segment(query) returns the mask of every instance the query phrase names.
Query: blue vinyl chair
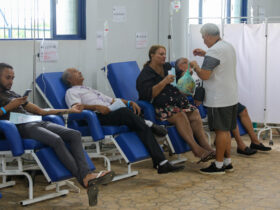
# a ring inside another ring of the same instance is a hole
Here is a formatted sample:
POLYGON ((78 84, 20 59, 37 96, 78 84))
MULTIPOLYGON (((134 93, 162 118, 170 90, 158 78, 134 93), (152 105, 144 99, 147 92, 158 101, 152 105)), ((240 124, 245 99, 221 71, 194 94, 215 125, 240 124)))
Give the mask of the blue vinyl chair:
MULTIPOLYGON (((52 149, 33 139, 22 139, 19 134, 16 126, 8 120, 0 120, 0 131, 1 135, 0 140, 0 157, 1 161, 0 168, 0 175, 2 178, 2 183, 0 183, 0 188, 12 186, 17 183, 14 181, 7 181, 7 176, 23 175, 27 177, 29 186, 28 195, 28 199, 21 201, 21 205, 27 205, 49 199, 68 194, 70 190, 61 190, 59 187, 65 184, 78 191, 80 189, 71 182, 67 180, 73 177, 71 173, 64 166, 57 157, 52 149), (25 170, 41 170, 49 183, 55 184, 56 192, 46 194, 36 197, 33 196, 33 181, 31 175, 25 170), (30 156, 34 159, 37 165, 31 164, 23 164, 23 159, 30 156), (8 163, 14 160, 17 162, 17 166, 10 167, 8 163)), ((45 120, 64 125, 63 121, 59 117, 50 115, 43 118, 45 120)), ((94 171, 95 167, 87 155, 87 153, 85 153, 90 169, 94 171)))
MULTIPOLYGON (((108 170, 111 170, 110 162, 109 158, 101 154, 99 143, 101 140, 108 139, 114 143, 119 152, 126 162, 128 166, 128 173, 120 175, 114 177, 113 181, 137 175, 139 173, 136 171, 131 171, 131 164, 151 157, 141 141, 138 137, 134 132, 129 132, 129 129, 125 126, 101 126, 95 112, 85 110, 80 114, 70 114, 67 121, 68 127, 72 128, 76 130, 80 131, 83 137, 93 137, 91 142, 95 144, 97 149, 94 153, 88 152, 90 157, 103 157, 106 161, 108 170), (116 134, 118 136, 115 138, 116 134)), ((59 109, 63 109, 67 108, 65 101, 65 95, 67 88, 61 79, 63 72, 50 72, 41 74, 36 80, 37 85, 37 89, 41 94, 50 107, 59 109)), ((116 159, 116 157, 111 157, 112 160, 116 159)))
MULTIPOLYGON (((173 154, 180 154, 185 152, 190 151, 190 148, 178 133, 175 127, 171 125, 167 122, 162 122, 156 119, 155 112, 154 108, 152 104, 146 101, 142 101, 138 100, 138 92, 136 89, 136 82, 137 78, 140 73, 140 70, 136 62, 137 61, 130 61, 126 62, 113 63, 108 65, 108 69, 107 76, 116 97, 136 101, 141 108, 144 114, 144 118, 158 124, 162 125, 167 126, 168 132, 167 140, 171 149, 173 154)), ((179 159, 178 162, 184 161, 187 159, 179 159)))

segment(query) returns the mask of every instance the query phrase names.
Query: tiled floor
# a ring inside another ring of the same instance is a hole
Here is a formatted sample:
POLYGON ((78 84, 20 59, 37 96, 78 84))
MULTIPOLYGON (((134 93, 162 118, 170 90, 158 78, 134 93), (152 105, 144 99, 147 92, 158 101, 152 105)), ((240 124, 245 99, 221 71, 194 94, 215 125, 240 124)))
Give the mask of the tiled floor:
MULTIPOLYGON (((196 160, 190 152, 184 155, 188 160, 185 164, 185 169, 180 172, 162 175, 158 175, 153 168, 150 160, 136 164, 132 168, 139 171, 139 175, 128 179, 112 183, 106 186, 100 186, 99 191, 98 206, 89 208, 88 203, 86 190, 82 189, 80 194, 71 192, 66 196, 42 202, 25 207, 29 209, 66 209, 142 209, 150 210, 151 209, 250 209, 280 209, 280 137, 275 137, 274 142, 273 150, 267 153, 259 152, 255 155, 250 157, 239 156, 236 152, 236 145, 233 140, 232 151, 232 158, 235 171, 224 175, 203 175, 198 172, 200 168, 210 163, 196 164, 196 160)), ((16 178, 17 185, 11 188, 0 189, 3 197, 0 201, 0 209, 18 209, 22 207, 17 203, 27 197, 27 190, 24 179, 16 178)), ((43 176, 36 176, 35 195, 42 195, 44 188, 47 184, 43 176)), ((125 170, 125 164, 120 164, 116 161, 113 165, 113 169, 117 172, 125 170)), ((101 169, 101 162, 95 161, 93 162, 101 169)), ((242 137, 248 145, 248 136, 242 137)), ((269 142, 265 140, 265 145, 269 142)))

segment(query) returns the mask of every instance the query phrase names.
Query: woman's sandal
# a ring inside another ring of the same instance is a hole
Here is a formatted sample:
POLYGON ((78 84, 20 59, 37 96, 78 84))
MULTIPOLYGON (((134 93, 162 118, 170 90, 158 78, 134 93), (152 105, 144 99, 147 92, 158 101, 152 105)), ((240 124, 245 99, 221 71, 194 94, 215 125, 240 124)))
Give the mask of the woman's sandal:
POLYGON ((87 191, 89 203, 89 206, 93 206, 97 205, 98 192, 98 188, 97 185, 93 184, 89 185, 89 186, 87 191))
POLYGON ((206 156, 201 158, 197 163, 198 164, 201 162, 206 162, 210 160, 215 158, 216 156, 215 151, 210 152, 207 156, 206 154, 206 156))

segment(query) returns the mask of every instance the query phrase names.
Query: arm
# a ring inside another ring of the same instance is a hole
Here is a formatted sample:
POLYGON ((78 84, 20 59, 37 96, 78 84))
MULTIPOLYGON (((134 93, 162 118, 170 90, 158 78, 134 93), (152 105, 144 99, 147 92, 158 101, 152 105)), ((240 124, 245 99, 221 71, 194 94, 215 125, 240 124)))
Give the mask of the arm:
POLYGON ((152 87, 152 98, 154 98, 159 95, 161 91, 165 88, 165 86, 173 82, 175 77, 174 75, 167 75, 162 81, 152 87))
POLYGON ((195 56, 199 56, 204 57, 206 53, 205 51, 199 48, 195 48, 197 49, 193 50, 193 55, 195 56))
POLYGON ((128 106, 128 101, 124 99, 121 99, 125 105, 126 104, 128 107, 132 107, 134 113, 138 115, 142 114, 141 113, 141 109, 138 105, 138 104, 133 101, 129 101, 129 105, 128 106))
POLYGON ((204 80, 208 80, 210 77, 212 73, 212 71, 203 69, 199 67, 199 66, 196 61, 192 61, 190 64, 199 77, 200 79, 204 80))
POLYGON ((45 115, 52 115, 50 114, 57 115, 63 114, 76 113, 80 113, 82 110, 82 106, 79 104, 74 105, 74 106, 69 109, 54 109, 46 110, 42 109, 36 105, 32 103, 28 103, 24 108, 25 108, 25 110, 31 113, 44 116, 45 115))
MULTIPOLYGON (((10 112, 17 108, 21 105, 25 103, 26 103, 27 97, 26 95, 25 97, 21 97, 17 98, 14 99, 4 106, 3 107, 6 112, 10 112)), ((0 110, 0 116, 4 115, 5 114, 3 110, 1 108, 0 110)))

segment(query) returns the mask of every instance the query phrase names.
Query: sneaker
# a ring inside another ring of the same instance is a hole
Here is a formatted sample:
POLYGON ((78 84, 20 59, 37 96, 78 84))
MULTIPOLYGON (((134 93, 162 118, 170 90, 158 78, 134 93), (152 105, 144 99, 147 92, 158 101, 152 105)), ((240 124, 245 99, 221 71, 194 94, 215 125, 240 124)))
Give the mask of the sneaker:
POLYGON ((249 156, 254 154, 258 152, 256 151, 258 150, 247 147, 244 147, 246 148, 243 150, 242 150, 238 148, 237 149, 237 153, 244 155, 245 155, 249 156))
POLYGON ((270 151, 271 149, 271 147, 264 146, 261 142, 260 144, 251 143, 250 146, 251 149, 254 149, 262 151, 270 151))
POLYGON ((168 162, 163 165, 159 165, 158 168, 158 173, 160 174, 172 172, 176 172, 184 169, 184 166, 180 165, 176 166, 171 164, 168 162))
POLYGON ((227 172, 233 172, 234 170, 234 169, 232 165, 232 163, 228 164, 227 166, 223 165, 224 170, 227 172))
POLYGON ((165 127, 158 125, 154 123, 153 124, 151 127, 152 132, 156 135, 160 137, 163 137, 167 135, 167 129, 165 127))
POLYGON ((216 175, 221 174, 225 174, 225 169, 223 167, 219 169, 218 167, 217 169, 215 162, 212 162, 210 166, 206 168, 200 169, 200 173, 205 174, 213 174, 215 175, 218 174, 216 175))

